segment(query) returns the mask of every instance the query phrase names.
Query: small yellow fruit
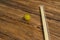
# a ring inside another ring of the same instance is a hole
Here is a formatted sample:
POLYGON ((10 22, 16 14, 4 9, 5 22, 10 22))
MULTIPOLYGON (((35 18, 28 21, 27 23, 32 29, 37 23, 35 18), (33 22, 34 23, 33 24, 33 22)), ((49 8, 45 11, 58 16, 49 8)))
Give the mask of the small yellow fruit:
POLYGON ((31 17, 30 14, 26 13, 24 16, 24 19, 28 21, 32 18, 31 17))

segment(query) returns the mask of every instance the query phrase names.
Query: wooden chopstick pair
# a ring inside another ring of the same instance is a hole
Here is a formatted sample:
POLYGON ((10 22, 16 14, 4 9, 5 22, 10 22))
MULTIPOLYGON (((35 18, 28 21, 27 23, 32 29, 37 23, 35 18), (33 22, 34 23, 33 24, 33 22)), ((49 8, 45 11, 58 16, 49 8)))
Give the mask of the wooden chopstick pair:
POLYGON ((40 5, 41 14, 42 20, 43 28, 44 34, 44 38, 45 40, 49 40, 48 34, 47 23, 46 25, 46 20, 44 12, 43 5, 40 5))

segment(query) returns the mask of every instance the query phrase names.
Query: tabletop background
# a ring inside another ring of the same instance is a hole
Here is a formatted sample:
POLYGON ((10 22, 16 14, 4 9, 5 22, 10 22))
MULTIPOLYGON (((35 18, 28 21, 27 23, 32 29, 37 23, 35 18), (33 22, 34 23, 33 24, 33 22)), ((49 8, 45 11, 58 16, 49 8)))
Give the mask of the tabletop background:
POLYGON ((46 18, 47 25, 49 34, 49 39, 52 40, 60 40, 60 0, 0 0, 0 40, 44 40, 43 29, 42 30, 41 16, 39 11, 39 7, 40 5, 44 5, 44 9, 46 18), (31 15, 31 20, 28 22, 23 19, 24 14, 25 14, 28 13, 31 15))

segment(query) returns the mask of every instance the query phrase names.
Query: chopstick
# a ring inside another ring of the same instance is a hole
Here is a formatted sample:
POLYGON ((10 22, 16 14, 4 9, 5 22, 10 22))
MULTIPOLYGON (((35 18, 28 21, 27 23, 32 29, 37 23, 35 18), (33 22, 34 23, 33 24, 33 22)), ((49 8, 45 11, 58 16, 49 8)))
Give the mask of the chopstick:
POLYGON ((47 27, 46 20, 44 12, 43 5, 40 5, 41 14, 42 20, 43 27, 44 35, 45 40, 49 40, 48 33, 47 27))

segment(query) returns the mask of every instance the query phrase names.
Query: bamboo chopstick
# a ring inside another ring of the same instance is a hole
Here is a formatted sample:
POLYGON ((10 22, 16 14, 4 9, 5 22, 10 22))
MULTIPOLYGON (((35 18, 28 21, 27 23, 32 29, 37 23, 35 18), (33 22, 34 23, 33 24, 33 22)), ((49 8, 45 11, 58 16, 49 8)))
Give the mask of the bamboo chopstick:
POLYGON ((43 28, 45 40, 49 40, 48 33, 46 21, 44 13, 43 5, 40 6, 41 14, 42 20, 43 28))

